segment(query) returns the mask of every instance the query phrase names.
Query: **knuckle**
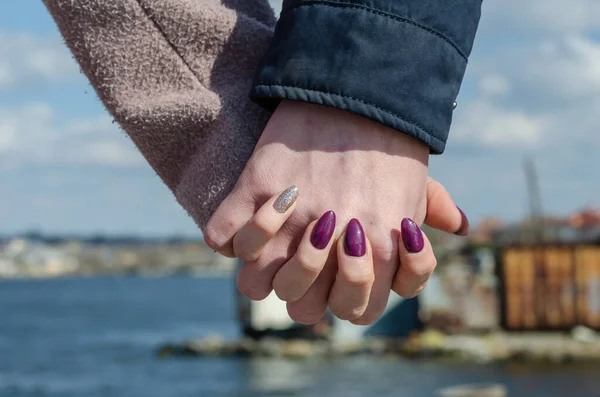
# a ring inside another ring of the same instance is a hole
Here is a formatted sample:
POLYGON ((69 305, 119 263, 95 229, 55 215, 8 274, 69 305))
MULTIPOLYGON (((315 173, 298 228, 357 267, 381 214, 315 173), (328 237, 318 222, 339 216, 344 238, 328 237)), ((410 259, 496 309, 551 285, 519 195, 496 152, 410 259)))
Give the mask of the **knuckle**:
POLYGON ((244 262, 254 262, 260 258, 261 251, 252 250, 247 248, 243 241, 239 240, 242 238, 239 234, 234 237, 233 242, 233 250, 236 258, 237 258, 244 262))
POLYGON ((233 230, 234 226, 232 221, 225 221, 224 223, 217 226, 217 222, 211 220, 204 229, 203 234, 205 243, 213 250, 228 256, 234 254, 231 252, 232 248, 230 243, 231 239, 228 235, 228 230, 233 230))
POLYGON ((253 230, 266 237, 271 240, 274 237, 275 233, 273 226, 269 223, 266 217, 254 216, 250 222, 253 230))
POLYGON ((289 288, 283 288, 275 285, 274 290, 276 294, 279 299, 285 302, 295 302, 299 300, 299 299, 303 296, 298 293, 294 291, 289 288))
POLYGON ((212 249, 216 251, 220 251, 219 250, 222 246, 222 244, 218 241, 220 241, 219 234, 215 228, 208 224, 203 233, 205 243, 212 249))
POLYGON ((416 295, 415 290, 410 288, 405 282, 396 278, 392 286, 392 290, 398 295, 403 298, 407 299, 411 299, 415 297, 416 295))
POLYGON ((376 262, 390 263, 396 261, 398 256, 398 249, 394 245, 391 239, 386 239, 382 241, 377 240, 373 239, 371 242, 371 248, 373 253, 373 257, 376 262))
POLYGON ((342 275, 344 282, 348 284, 353 287, 361 287, 370 286, 374 281, 374 273, 372 269, 362 271, 354 271, 350 273, 346 273, 342 275))
POLYGON ((258 252, 243 251, 235 250, 235 245, 234 248, 235 254, 237 258, 244 262, 253 262, 259 259, 260 257, 260 253, 258 252))
POLYGON ((294 302, 299 300, 303 296, 299 292, 283 279, 277 276, 276 276, 273 282, 273 288, 276 294, 279 299, 285 302, 294 302))
POLYGON ((393 290, 397 293, 397 294, 403 298, 408 299, 412 299, 416 297, 418 295, 417 294, 414 290, 412 291, 405 287, 403 288, 398 288, 393 290))
POLYGON ((258 283, 253 282, 252 280, 244 277, 240 277, 238 273, 237 283, 237 287, 240 293, 252 300, 257 301, 263 300, 270 294, 271 290, 265 287, 258 283))
POLYGON ((336 310, 332 309, 333 314, 337 316, 340 319, 346 321, 356 321, 360 319, 363 315, 366 309, 366 306, 362 306, 347 308, 339 308, 336 310))
POLYGON ((379 320, 379 319, 383 314, 387 305, 387 299, 379 303, 370 304, 365 308, 364 312, 360 317, 350 321, 352 324, 359 325, 370 325, 374 323, 379 320))
POLYGON ((432 258, 424 262, 416 263, 409 263, 406 268, 407 272, 411 275, 416 277, 420 279, 424 278, 428 278, 432 273, 437 265, 437 260, 432 255, 432 258))
POLYGON ((324 314, 324 310, 307 309, 303 308, 293 307, 295 308, 288 307, 288 314, 292 320, 300 324, 305 325, 311 325, 315 324, 322 319, 324 314))
POLYGON ((422 284, 415 290, 415 296, 417 296, 422 293, 425 288, 426 288, 427 282, 426 282, 422 284))
POLYGON ((312 277, 316 276, 320 273, 322 269, 322 265, 316 261, 313 260, 304 255, 299 251, 297 254, 297 263, 298 267, 302 270, 302 272, 312 277))
POLYGON ((273 289, 277 297, 282 301, 286 302, 290 302, 290 293, 288 289, 277 282, 277 278, 273 284, 273 289))
POLYGON ((355 325, 362 326, 367 326, 373 324, 377 319, 378 318, 371 315, 366 315, 366 314, 356 319, 350 320, 351 323, 355 325))
POLYGON ((442 200, 447 193, 444 187, 438 182, 430 179, 427 183, 427 192, 428 200, 431 201, 442 200))
POLYGON ((427 284, 427 280, 415 287, 414 285, 407 285, 403 283, 399 282, 395 282, 392 288, 393 291, 400 296, 406 299, 412 299, 418 296, 425 288, 427 284))

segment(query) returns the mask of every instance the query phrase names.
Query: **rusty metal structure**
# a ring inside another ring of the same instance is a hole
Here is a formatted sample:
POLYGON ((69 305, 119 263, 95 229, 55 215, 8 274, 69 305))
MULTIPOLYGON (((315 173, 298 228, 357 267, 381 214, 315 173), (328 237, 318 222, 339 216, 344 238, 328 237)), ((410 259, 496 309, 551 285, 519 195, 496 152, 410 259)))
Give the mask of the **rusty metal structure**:
POLYGON ((568 330, 580 324, 600 331, 600 245, 570 243, 572 244, 536 244, 504 247, 498 251, 497 270, 500 289, 501 323, 502 327, 508 330, 528 331, 539 330, 568 330))
POLYGON ((529 232, 522 236, 520 242, 506 245, 498 249, 496 261, 497 278, 499 283, 500 319, 501 326, 508 330, 568 330, 580 325, 600 330, 600 245, 597 240, 577 239, 568 243, 549 238, 543 219, 542 202, 536 169, 532 160, 526 157, 524 165, 530 213, 529 232))

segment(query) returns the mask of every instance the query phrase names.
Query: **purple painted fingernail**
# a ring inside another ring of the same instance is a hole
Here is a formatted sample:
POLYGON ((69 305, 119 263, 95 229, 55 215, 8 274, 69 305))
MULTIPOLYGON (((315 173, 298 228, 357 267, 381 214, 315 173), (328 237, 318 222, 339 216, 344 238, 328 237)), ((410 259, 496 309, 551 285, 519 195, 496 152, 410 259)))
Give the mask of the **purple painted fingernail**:
POLYGON ((462 210, 461 208, 457 207, 461 215, 462 219, 461 225, 459 229, 455 234, 455 235, 462 236, 467 236, 469 233, 470 229, 470 225, 468 219, 465 214, 462 210))
POLYGON ((408 218, 404 218, 401 223, 401 227, 402 239, 406 248, 409 253, 418 253, 422 251, 424 247, 424 241, 422 231, 414 221, 408 218))
POLYGON ((336 216, 333 211, 329 211, 324 214, 320 218, 314 228, 310 240, 312 245, 317 249, 321 250, 327 247, 334 233, 336 224, 336 216))
POLYGON ((357 257, 361 257, 365 255, 366 251, 366 244, 364 231, 360 222, 356 219, 351 219, 347 227, 345 241, 346 253, 350 256, 357 257))

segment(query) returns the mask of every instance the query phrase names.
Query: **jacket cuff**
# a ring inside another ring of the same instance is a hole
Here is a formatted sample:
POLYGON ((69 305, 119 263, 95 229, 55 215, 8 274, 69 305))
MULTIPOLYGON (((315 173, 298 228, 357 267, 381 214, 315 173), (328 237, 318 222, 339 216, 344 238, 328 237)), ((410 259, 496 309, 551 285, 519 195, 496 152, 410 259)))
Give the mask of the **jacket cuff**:
MULTIPOLYGON (((408 134, 426 143, 436 155, 444 151, 452 118, 455 100, 461 85, 479 18, 480 0, 470 1, 475 5, 469 12, 437 18, 433 28, 423 23, 432 20, 429 10, 392 9, 376 9, 362 3, 386 5, 386 1, 286 1, 275 31, 275 36, 258 69, 250 96, 256 102, 272 111, 282 99, 296 100, 335 107, 355 113, 408 134), (426 21, 415 20, 414 15, 421 15, 426 21), (403 12, 414 17, 409 18, 403 12)), ((439 5, 435 12, 445 16, 443 6, 439 5)))

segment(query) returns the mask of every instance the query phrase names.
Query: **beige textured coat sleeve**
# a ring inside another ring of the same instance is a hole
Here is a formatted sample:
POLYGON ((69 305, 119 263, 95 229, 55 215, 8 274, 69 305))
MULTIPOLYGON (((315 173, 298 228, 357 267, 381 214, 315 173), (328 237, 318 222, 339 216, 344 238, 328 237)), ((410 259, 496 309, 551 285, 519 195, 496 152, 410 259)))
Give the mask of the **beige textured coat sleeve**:
POLYGON ((149 163, 198 225, 203 228, 216 208, 232 189, 252 152, 269 116, 264 110, 251 102, 248 98, 254 72, 271 39, 275 18, 266 0, 44 0, 68 46, 106 108, 132 140, 149 163))

